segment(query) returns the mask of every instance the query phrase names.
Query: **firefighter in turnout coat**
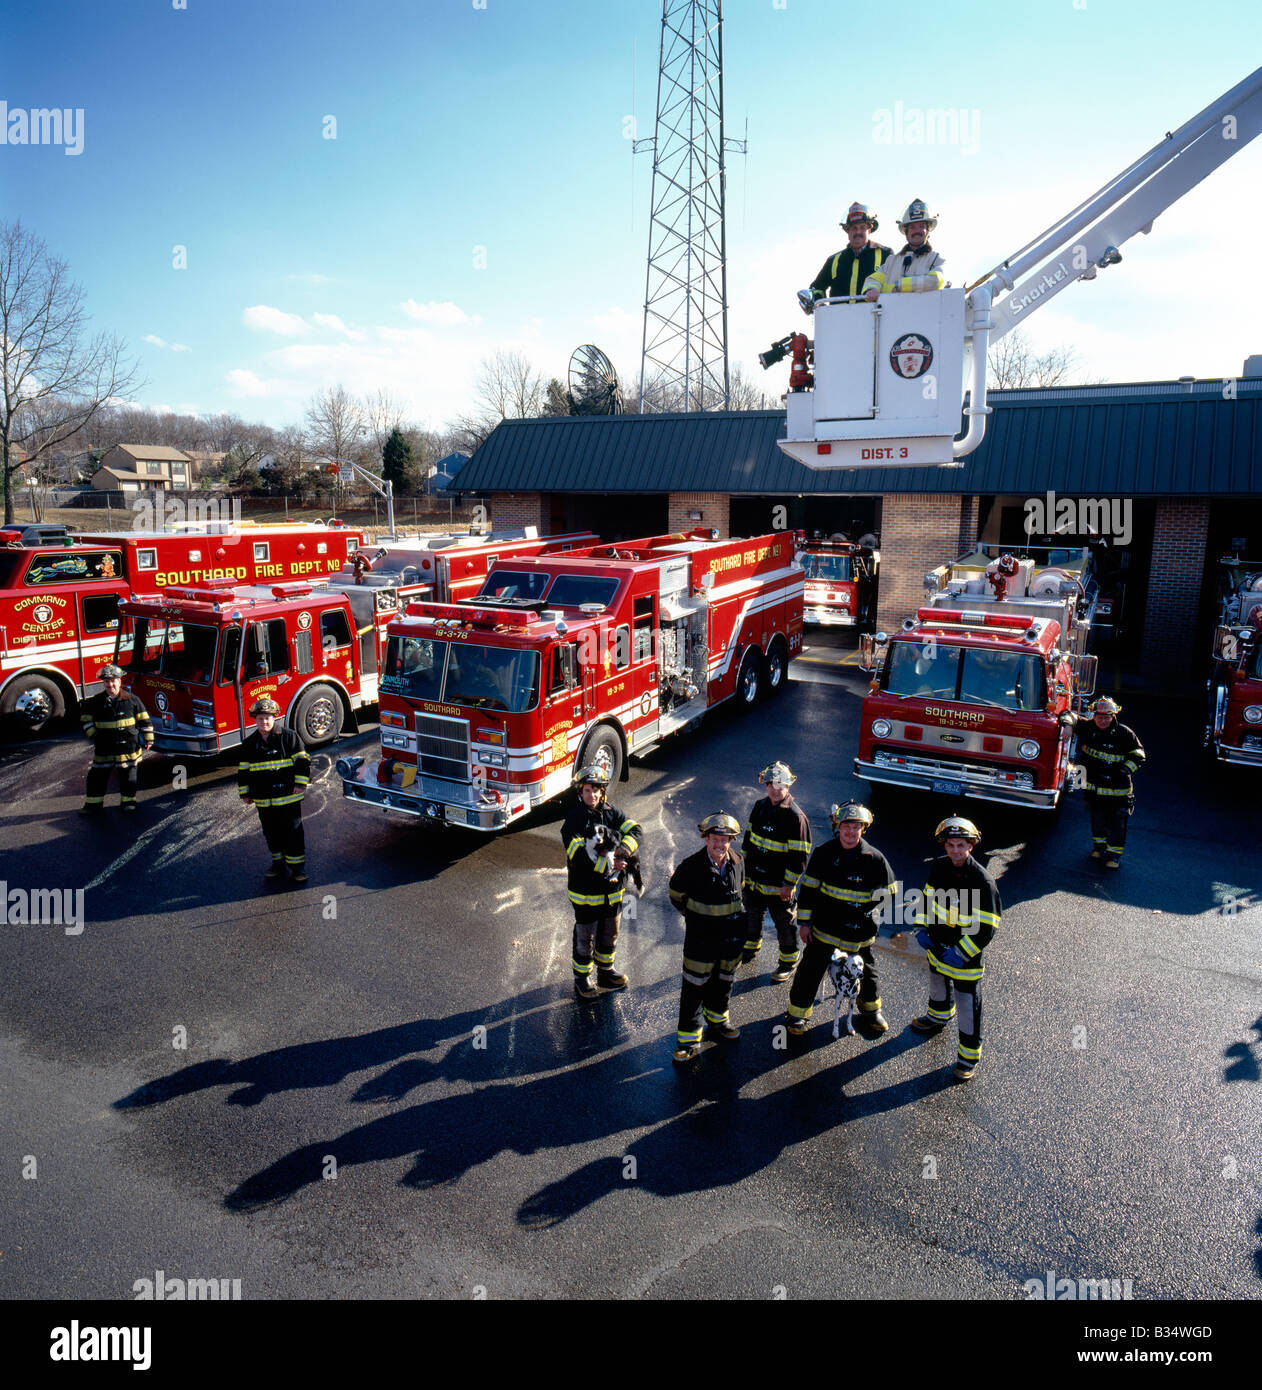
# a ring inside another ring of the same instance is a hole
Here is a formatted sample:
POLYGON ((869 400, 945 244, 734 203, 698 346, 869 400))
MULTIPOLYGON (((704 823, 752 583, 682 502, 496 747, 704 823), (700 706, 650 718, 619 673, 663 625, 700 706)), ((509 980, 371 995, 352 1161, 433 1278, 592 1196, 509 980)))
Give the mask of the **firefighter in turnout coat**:
POLYGON ((572 964, 576 1000, 587 1001, 598 999, 600 990, 617 991, 627 988, 627 975, 615 971, 615 954, 628 864, 638 852, 642 828, 607 800, 608 772, 595 764, 579 771, 574 780, 580 800, 563 822, 560 833, 568 861, 568 893, 575 917, 572 964))
POLYGON ((1093 845, 1091 858, 1103 859, 1106 869, 1118 869, 1126 840, 1128 821, 1134 807, 1132 776, 1145 761, 1146 754, 1134 731, 1118 722, 1119 705, 1107 697, 1100 697, 1092 707, 1092 721, 1079 725, 1077 754, 1085 770, 1085 791, 1090 814, 1093 845))
POLYGON ((921 909, 917 912, 917 942, 925 949, 930 972, 928 1013, 912 1020, 911 1027, 918 1032, 937 1035, 957 1015, 953 993, 958 993, 959 1035, 955 1080, 970 1081, 980 1061, 982 1037, 981 985, 985 970, 981 957, 999 925, 1002 907, 995 880, 971 853, 980 840, 980 833, 971 821, 953 815, 940 822, 934 833, 946 854, 933 860, 928 872, 921 909))
POLYGON ((826 261, 812 284, 798 294, 799 303, 805 313, 811 314, 818 300, 828 297, 858 298, 867 280, 891 253, 890 248, 869 239, 869 234, 877 231, 879 221, 864 204, 856 202, 851 205, 842 224, 850 244, 826 261))
POLYGON ((705 847, 680 863, 668 883, 671 902, 685 917, 682 981, 675 1062, 683 1064, 699 1056, 704 1026, 713 1036, 730 1043, 739 1038, 739 1030, 730 1024, 728 1009, 732 984, 741 959, 741 944, 744 932, 744 910, 742 894, 743 859, 731 846, 741 830, 738 822, 727 812, 716 812, 699 823, 705 847))
POLYGON ((764 916, 769 911, 779 937, 779 961, 770 979, 777 984, 790 980, 799 958, 795 898, 796 890, 811 850, 811 833, 808 820, 789 791, 796 778, 787 764, 777 761, 761 771, 758 781, 766 786, 768 795, 754 804, 741 846, 745 855, 744 896, 746 919, 743 961, 752 961, 761 948, 764 916))
POLYGON ((105 796, 112 772, 118 770, 120 789, 120 810, 135 813, 139 762, 153 745, 154 738, 149 716, 142 703, 133 693, 121 691, 122 668, 109 663, 97 673, 104 686, 104 690, 85 702, 81 711, 81 721, 85 734, 93 742, 94 756, 88 772, 84 804, 79 813, 85 815, 99 814, 103 809, 105 796))
POLYGON ((280 706, 272 699, 256 700, 249 713, 256 717, 256 730, 243 741, 238 770, 238 791, 246 805, 256 806, 272 862, 264 877, 269 880, 282 878, 287 867, 296 883, 306 883, 305 840, 300 807, 310 779, 310 758, 297 734, 285 727, 275 725, 280 706))
POLYGON ((882 265, 874 270, 864 283, 863 294, 870 303, 878 300, 881 294, 933 292, 944 288, 943 258, 929 243, 928 236, 937 227, 938 218, 929 215, 925 204, 919 199, 912 201, 896 224, 907 240, 902 249, 887 256, 882 265))
POLYGON ((862 838, 874 819, 867 807, 852 802, 832 807, 829 815, 837 837, 813 851, 800 885, 799 916, 805 950, 791 987, 787 1026, 788 1033, 797 1037, 807 1032, 816 995, 835 950, 859 955, 865 964, 858 995, 858 1021, 879 1035, 889 1031, 878 987, 878 971, 872 948, 878 934, 878 915, 896 889, 893 872, 885 856, 862 838))

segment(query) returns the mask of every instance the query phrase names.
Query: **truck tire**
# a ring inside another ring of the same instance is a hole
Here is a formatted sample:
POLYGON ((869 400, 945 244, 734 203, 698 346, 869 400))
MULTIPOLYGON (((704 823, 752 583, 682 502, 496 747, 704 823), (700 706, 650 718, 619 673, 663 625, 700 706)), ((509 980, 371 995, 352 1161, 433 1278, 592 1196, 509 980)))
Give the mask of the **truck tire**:
POLYGON ((594 763, 605 768, 609 775, 609 783, 611 787, 621 779, 623 761, 621 742, 616 732, 607 726, 600 726, 589 734, 582 746, 575 768, 575 773, 594 763))
POLYGON ((343 712, 340 698, 334 689, 326 685, 315 685, 306 690, 296 704, 289 719, 289 725, 298 735, 307 748, 321 747, 335 740, 341 729, 343 712))
POLYGON ((786 644, 782 638, 776 636, 770 645, 762 667, 761 694, 764 699, 770 699, 782 691, 787 681, 787 671, 788 661, 786 644))
POLYGON ((44 732, 53 721, 64 716, 66 709, 64 697, 58 685, 48 677, 38 674, 17 677, 9 684, 0 700, 0 716, 7 731, 17 736, 35 736, 44 732))
POLYGON ((735 696, 738 706, 743 710, 752 709, 757 702, 762 682, 761 668, 762 666, 761 655, 756 647, 752 647, 746 652, 739 669, 736 683, 735 696))

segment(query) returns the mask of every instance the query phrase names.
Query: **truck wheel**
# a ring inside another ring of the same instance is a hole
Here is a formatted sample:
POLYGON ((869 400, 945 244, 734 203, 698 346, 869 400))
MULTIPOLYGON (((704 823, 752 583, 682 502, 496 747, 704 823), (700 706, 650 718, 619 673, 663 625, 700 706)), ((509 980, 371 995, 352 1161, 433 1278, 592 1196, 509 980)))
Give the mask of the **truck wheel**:
POLYGON ((781 638, 777 637, 772 641, 762 668, 762 698, 770 699, 782 691, 787 679, 787 652, 785 644, 781 638))
POLYGON ((342 706, 337 693, 330 687, 318 684, 306 691, 299 700, 289 720, 290 726, 308 748, 318 747, 332 742, 340 732, 342 721, 342 706))
POLYGON ((602 726, 591 733, 583 745, 575 768, 576 772, 594 763, 608 773, 611 787, 620 780, 622 768, 622 752, 620 740, 615 732, 607 726, 602 726))
POLYGON ((752 709, 757 701, 762 680, 760 654, 756 648, 750 648, 741 662, 738 674, 735 693, 738 704, 744 710, 752 709))
POLYGON ((65 702, 61 691, 55 682, 42 675, 34 674, 13 680, 0 699, 0 714, 7 729, 17 735, 37 735, 45 731, 52 721, 65 715, 65 702))

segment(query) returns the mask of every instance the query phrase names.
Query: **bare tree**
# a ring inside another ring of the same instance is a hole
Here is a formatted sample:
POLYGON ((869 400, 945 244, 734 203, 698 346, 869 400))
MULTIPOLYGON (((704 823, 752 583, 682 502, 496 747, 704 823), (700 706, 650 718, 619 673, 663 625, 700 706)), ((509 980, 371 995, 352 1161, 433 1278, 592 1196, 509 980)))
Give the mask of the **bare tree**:
POLYGON ((540 415, 546 385, 540 373, 519 353, 501 350, 481 363, 475 385, 478 403, 497 420, 509 418, 530 418, 540 415))
POLYGON ((20 222, 0 223, 0 352, 2 356, 3 396, 0 400, 0 442, 4 472, 5 522, 13 520, 13 476, 19 465, 15 448, 35 460, 88 425, 107 402, 131 391, 138 383, 136 365, 126 357, 122 341, 104 333, 88 338, 83 289, 71 280, 67 264, 51 255, 42 239, 23 231, 20 222))
POLYGON ((1072 346, 1063 344, 1052 348, 1041 354, 1035 353, 1024 333, 1017 329, 1010 332, 991 348, 988 354, 989 385, 993 389, 1043 388, 1072 384, 1096 384, 1080 377, 1077 382, 1070 380, 1078 375, 1079 354, 1072 346))
POLYGON ((368 436, 372 446, 374 467, 381 467, 386 442, 394 429, 404 430, 404 410, 398 400, 384 388, 379 388, 374 394, 366 399, 363 409, 368 436))
POLYGON ((308 407, 305 416, 309 441, 312 447, 336 461, 349 460, 358 461, 362 456, 362 440, 365 428, 364 410, 360 403, 339 384, 317 393, 308 407))

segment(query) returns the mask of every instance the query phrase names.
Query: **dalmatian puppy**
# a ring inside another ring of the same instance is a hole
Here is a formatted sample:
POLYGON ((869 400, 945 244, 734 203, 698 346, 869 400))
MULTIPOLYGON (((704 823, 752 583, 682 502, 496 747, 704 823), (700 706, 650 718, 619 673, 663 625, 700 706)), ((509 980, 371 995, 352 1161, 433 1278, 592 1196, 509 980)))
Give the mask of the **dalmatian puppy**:
POLYGON ((852 1012, 859 990, 864 968, 863 959, 856 953, 847 954, 834 948, 828 970, 828 975, 834 987, 834 1012, 833 1039, 839 1038, 844 1005, 845 1032, 853 1036, 855 1029, 852 1012))

